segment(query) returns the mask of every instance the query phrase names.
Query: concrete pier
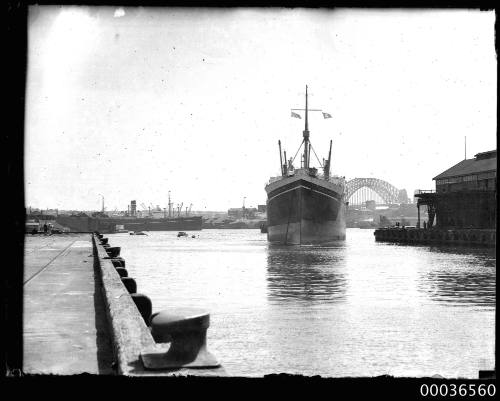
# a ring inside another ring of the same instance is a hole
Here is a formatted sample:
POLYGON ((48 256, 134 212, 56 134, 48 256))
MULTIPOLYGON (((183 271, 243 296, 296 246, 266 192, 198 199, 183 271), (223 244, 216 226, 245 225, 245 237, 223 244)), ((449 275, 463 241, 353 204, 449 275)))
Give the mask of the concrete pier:
POLYGON ((52 374, 71 375, 84 373, 108 375, 143 376, 225 376, 227 372, 221 367, 214 369, 200 369, 188 368, 154 371, 145 369, 141 355, 168 351, 170 344, 159 344, 154 341, 150 331, 107 253, 93 234, 82 234, 38 235, 25 237, 24 277, 23 282, 24 297, 23 318, 23 374, 52 374))
POLYGON ((494 247, 496 244, 496 230, 492 229, 444 229, 434 228, 426 229, 412 228, 392 227, 390 228, 381 228, 374 231, 375 241, 396 242, 411 244, 437 244, 494 247))
MULTIPOLYGON (((185 368, 165 370, 146 370, 141 356, 160 352, 165 353, 170 349, 171 343, 156 343, 152 336, 150 328, 146 326, 145 322, 112 262, 104 248, 94 236, 94 250, 99 266, 103 283, 102 288, 104 300, 116 362, 117 374, 131 376, 226 376, 227 374, 224 368, 207 369, 185 368)), ((153 303, 153 313, 157 312, 153 303)))
POLYGON ((30 374, 63 374, 67 375, 84 373, 99 374, 113 374, 112 364, 113 354, 101 290, 99 275, 95 270, 91 234, 64 234, 47 236, 26 236, 25 245, 24 276, 23 284, 24 296, 23 319, 23 372, 30 374))

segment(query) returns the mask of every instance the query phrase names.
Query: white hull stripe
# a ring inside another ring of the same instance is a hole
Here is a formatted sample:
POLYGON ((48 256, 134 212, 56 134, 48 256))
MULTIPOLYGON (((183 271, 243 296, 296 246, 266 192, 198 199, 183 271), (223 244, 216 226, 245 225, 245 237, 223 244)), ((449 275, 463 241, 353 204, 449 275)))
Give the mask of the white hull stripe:
POLYGON ((286 193, 294 190, 299 188, 303 188, 320 194, 328 197, 335 200, 339 201, 339 199, 331 196, 319 191, 311 189, 311 188, 303 186, 304 185, 299 185, 295 187, 282 192, 268 199, 268 201, 272 201, 271 200, 286 193))

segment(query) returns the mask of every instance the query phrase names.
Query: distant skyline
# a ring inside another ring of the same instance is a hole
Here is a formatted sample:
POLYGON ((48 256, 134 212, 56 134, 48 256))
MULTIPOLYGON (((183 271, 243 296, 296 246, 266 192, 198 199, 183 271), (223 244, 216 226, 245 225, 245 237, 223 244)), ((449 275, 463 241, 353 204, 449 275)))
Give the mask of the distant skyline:
POLYGON ((303 108, 305 85, 310 85, 310 107, 328 112, 333 118, 323 119, 321 113, 310 113, 311 142, 319 158, 327 157, 329 141, 333 139, 332 172, 350 179, 367 176, 385 180, 412 196, 415 189, 434 189, 432 178, 464 158, 464 137, 467 136, 467 157, 496 148, 497 64, 494 43, 495 11, 462 10, 288 9, 270 8, 234 9, 50 6, 29 6, 28 55, 25 131, 25 178, 26 206, 73 210, 100 210, 104 195, 106 210, 126 210, 130 201, 167 207, 169 190, 174 204, 182 202, 194 210, 223 211, 231 207, 255 207, 266 202, 264 187, 269 178, 279 174, 278 139, 289 156, 293 156, 301 143, 304 119, 291 118, 290 108, 303 108))

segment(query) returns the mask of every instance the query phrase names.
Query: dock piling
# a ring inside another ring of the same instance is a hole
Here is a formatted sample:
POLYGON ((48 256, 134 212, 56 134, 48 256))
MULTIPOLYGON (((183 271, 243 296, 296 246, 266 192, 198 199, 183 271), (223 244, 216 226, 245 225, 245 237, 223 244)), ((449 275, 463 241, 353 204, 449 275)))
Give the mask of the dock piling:
POLYGON ((375 241, 398 242, 410 244, 445 244, 449 245, 482 246, 492 247, 496 245, 496 234, 495 230, 487 229, 457 229, 435 228, 401 228, 394 227, 390 228, 379 228, 374 231, 375 241))

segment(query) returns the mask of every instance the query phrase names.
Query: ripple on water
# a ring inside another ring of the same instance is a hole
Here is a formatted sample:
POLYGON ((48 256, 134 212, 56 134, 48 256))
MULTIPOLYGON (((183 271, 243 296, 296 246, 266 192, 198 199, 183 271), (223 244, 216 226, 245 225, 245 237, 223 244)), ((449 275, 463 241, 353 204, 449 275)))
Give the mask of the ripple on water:
POLYGON ((111 244, 121 246, 130 276, 136 279, 139 291, 151 297, 155 311, 164 307, 189 305, 205 307, 211 312, 211 326, 208 332, 209 346, 231 375, 256 376, 282 372, 329 376, 369 376, 385 374, 418 376, 477 377, 478 369, 492 369, 494 365, 494 342, 496 294, 496 256, 494 250, 444 247, 410 246, 374 242, 373 230, 347 229, 347 241, 328 247, 291 247, 270 246, 260 230, 205 230, 196 232, 197 238, 177 238, 175 232, 148 232, 148 236, 108 235, 111 244))

